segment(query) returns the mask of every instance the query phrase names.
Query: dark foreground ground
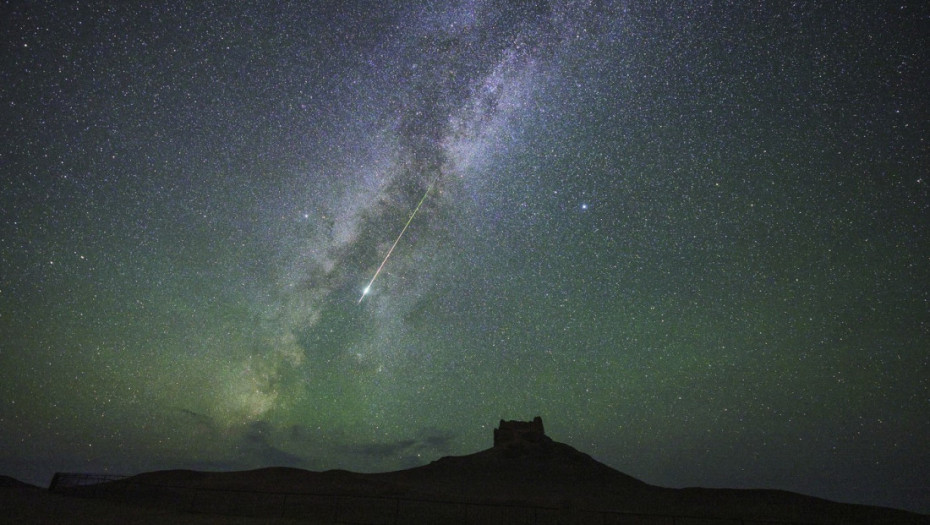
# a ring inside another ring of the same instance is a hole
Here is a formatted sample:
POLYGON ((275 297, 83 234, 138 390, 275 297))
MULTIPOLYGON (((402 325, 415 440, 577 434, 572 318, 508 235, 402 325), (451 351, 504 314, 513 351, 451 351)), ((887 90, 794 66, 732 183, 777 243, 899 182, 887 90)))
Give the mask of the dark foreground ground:
POLYGON ((130 502, 122 502, 103 499, 77 497, 50 493, 44 489, 0 488, 0 524, 60 524, 64 525, 93 524, 112 525, 135 524, 142 525, 169 524, 192 525, 221 524, 239 524, 244 525, 278 523, 302 523, 319 524, 334 523, 330 521, 307 519, 302 520, 180 512, 175 509, 136 505, 130 502))
POLYGON ((549 441, 529 447, 493 448, 467 456, 443 458, 423 467, 389 473, 361 474, 342 471, 312 472, 282 467, 242 472, 215 473, 186 471, 153 472, 101 484, 57 487, 54 491, 9 482, 0 489, 0 523, 135 523, 218 523, 251 524, 266 523, 441 524, 572 524, 581 523, 655 525, 856 524, 930 524, 930 517, 893 509, 843 504, 783 491, 708 489, 669 489, 652 486, 610 468, 567 445, 549 441))

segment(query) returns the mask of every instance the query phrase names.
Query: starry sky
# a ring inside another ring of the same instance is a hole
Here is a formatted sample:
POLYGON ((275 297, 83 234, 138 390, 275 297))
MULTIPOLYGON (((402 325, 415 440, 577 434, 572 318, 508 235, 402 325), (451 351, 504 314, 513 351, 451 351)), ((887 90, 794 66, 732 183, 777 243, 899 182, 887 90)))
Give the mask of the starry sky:
POLYGON ((930 511, 930 135, 927 88, 930 10, 926 2, 716 2, 463 0, 451 2, 84 2, 3 2, 0 17, 0 472, 45 486, 55 471, 132 473, 171 468, 226 470, 275 465, 371 472, 410 467, 487 448, 498 420, 543 417, 548 434, 625 473, 656 485, 786 489, 844 501, 930 511), (424 201, 367 294, 361 294, 424 194, 424 201))

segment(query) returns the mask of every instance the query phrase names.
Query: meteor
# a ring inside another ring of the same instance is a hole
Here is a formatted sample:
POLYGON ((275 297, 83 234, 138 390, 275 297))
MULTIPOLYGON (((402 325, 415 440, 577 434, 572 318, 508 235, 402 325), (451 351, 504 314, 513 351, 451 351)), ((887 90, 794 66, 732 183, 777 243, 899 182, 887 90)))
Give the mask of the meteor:
POLYGON ((392 245, 388 251, 380 265, 366 287, 364 289, 357 303, 360 304, 366 295, 370 293, 373 284, 384 267, 388 259, 397 245, 430 192, 435 182, 435 177, 424 193, 422 197, 410 216, 408 220, 392 245))

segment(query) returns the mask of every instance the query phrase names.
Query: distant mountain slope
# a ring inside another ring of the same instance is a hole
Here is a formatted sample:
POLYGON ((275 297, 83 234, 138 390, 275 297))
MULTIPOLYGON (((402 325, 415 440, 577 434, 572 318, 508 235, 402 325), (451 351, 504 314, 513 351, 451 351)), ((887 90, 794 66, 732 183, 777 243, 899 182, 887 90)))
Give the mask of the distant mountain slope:
POLYGON ((38 488, 33 485, 20 481, 12 477, 0 475, 0 486, 5 488, 10 487, 33 488, 38 488))
POLYGON ((443 522, 456 523, 511 522, 505 515, 511 508, 519 520, 538 519, 540 510, 548 517, 546 523, 622 522, 622 514, 638 514, 637 523, 677 523, 679 517, 729 519, 743 523, 868 524, 930 524, 930 517, 898 510, 838 503, 785 491, 688 488, 674 489, 652 486, 601 463, 570 446, 552 440, 544 434, 541 418, 530 422, 500 422, 492 448, 469 455, 445 457, 424 466, 393 472, 366 474, 337 470, 318 472, 279 467, 237 472, 201 472, 182 470, 151 472, 104 484, 71 488, 68 493, 118 498, 120 502, 168 508, 181 512, 290 516, 338 521, 335 517, 344 512, 357 512, 350 522, 365 523, 387 512, 394 516, 397 523, 443 522), (436 502, 430 513, 400 519, 402 506, 409 513, 421 512, 416 502, 436 502), (473 511, 488 512, 478 517, 473 511))
POLYGON ((287 468, 268 468, 250 471, 218 473, 186 471, 165 471, 142 474, 116 483, 132 483, 138 487, 151 484, 203 489, 392 497, 473 503, 523 505, 565 509, 569 512, 584 510, 666 516, 682 516, 818 524, 930 524, 930 517, 892 509, 838 503, 785 491, 688 488, 670 489, 650 485, 609 467, 568 445, 549 440, 526 447, 496 447, 465 456, 445 457, 424 466, 395 472, 364 474, 339 470, 316 472, 287 468))
POLYGON ((609 467, 567 445, 551 441, 530 447, 503 448, 496 447, 466 456, 442 458, 425 466, 402 471, 372 475, 403 489, 407 493, 423 496, 467 498, 482 501, 518 501, 542 505, 561 504, 575 498, 641 495, 654 488, 643 482, 609 467))

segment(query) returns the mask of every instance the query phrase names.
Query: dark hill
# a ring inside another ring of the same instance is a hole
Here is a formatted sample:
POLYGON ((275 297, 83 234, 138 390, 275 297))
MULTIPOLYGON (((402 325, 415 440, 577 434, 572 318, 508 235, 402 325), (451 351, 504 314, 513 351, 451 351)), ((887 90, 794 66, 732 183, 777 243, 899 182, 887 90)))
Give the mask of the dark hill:
POLYGON ((465 497, 472 501, 493 502, 507 502, 516 501, 541 505, 563 504, 571 499, 610 496, 640 497, 654 487, 600 463, 570 446, 548 440, 532 446, 512 448, 496 447, 466 456, 442 458, 428 465, 408 470, 372 475, 402 489, 406 494, 436 498, 465 497))
POLYGON ((270 468, 238 472, 199 472, 183 470, 151 472, 97 486, 74 487, 69 494, 116 498, 123 504, 133 504, 186 513, 284 517, 325 522, 380 523, 505 523, 516 522, 541 523, 644 523, 712 523, 898 524, 930 524, 930 516, 883 508, 838 503, 780 490, 672 489, 653 486, 611 468, 568 445, 552 441, 543 433, 541 419, 531 423, 502 421, 495 435, 495 447, 469 455, 443 458, 424 466, 395 472, 363 474, 338 470, 315 472, 289 468, 270 468))
POLYGON ((8 476, 0 475, 0 487, 5 488, 38 488, 33 485, 29 484, 8 476))

